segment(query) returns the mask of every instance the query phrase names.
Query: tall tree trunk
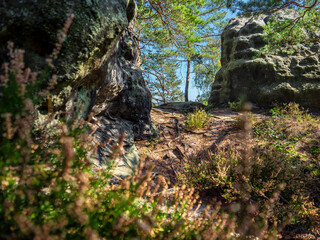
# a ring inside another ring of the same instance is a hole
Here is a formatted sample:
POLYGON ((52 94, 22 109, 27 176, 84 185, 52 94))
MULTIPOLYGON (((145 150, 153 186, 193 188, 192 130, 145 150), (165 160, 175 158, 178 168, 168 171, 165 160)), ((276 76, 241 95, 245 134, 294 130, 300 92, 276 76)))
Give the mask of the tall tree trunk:
POLYGON ((188 59, 187 72, 186 80, 185 89, 185 102, 188 102, 189 101, 188 96, 189 87, 190 73, 191 63, 191 59, 192 58, 188 59))
POLYGON ((138 55, 137 53, 138 58, 137 60, 138 64, 141 68, 142 64, 141 53, 141 41, 140 39, 141 31, 137 31, 137 38, 136 36, 138 55))

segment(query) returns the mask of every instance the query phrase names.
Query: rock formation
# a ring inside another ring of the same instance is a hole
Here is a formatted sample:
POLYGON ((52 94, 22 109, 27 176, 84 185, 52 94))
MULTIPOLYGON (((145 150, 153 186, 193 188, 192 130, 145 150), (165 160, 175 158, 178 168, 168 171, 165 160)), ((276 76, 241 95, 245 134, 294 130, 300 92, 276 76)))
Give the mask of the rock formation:
POLYGON ((236 101, 243 97, 250 101, 259 105, 269 105, 273 103, 280 103, 294 101, 309 107, 320 108, 320 43, 317 43, 310 48, 299 46, 300 50, 303 56, 297 53, 290 55, 278 53, 271 53, 258 55, 259 49, 265 46, 264 35, 264 27, 270 19, 274 17, 279 21, 296 18, 296 14, 293 10, 284 12, 280 11, 272 15, 262 15, 251 17, 238 17, 231 19, 227 26, 222 33, 222 54, 221 61, 222 67, 217 74, 213 84, 209 103, 215 106, 220 105, 224 105, 229 102, 236 101))
POLYGON ((177 112, 190 113, 197 109, 205 109, 206 106, 201 103, 189 101, 190 102, 171 102, 162 104, 156 107, 163 110, 172 110, 177 112))
MULTIPOLYGON (((5 59, 7 41, 13 41, 16 47, 25 49, 25 63, 35 71, 43 70, 46 65, 45 59, 49 57, 57 40, 57 33, 63 26, 69 13, 75 15, 65 41, 62 46, 58 59, 54 63, 59 79, 51 98, 55 112, 76 102, 78 108, 82 105, 82 116, 86 117, 90 111, 96 116, 101 116, 102 120, 95 134, 97 141, 104 141, 112 138, 111 142, 98 150, 98 161, 101 165, 106 162, 114 144, 122 132, 127 132, 124 147, 126 151, 122 164, 124 172, 128 172, 127 166, 134 166, 138 161, 138 153, 133 142, 133 138, 142 138, 151 136, 150 110, 152 106, 150 92, 146 86, 144 80, 137 64, 138 54, 132 35, 136 10, 136 4, 134 0, 62 0, 58 1, 40 0, 23 0, 19 1, 9 0, 0 1, 0 60, 2 64, 5 59)), ((39 107, 39 116, 47 115, 46 109, 39 107)))

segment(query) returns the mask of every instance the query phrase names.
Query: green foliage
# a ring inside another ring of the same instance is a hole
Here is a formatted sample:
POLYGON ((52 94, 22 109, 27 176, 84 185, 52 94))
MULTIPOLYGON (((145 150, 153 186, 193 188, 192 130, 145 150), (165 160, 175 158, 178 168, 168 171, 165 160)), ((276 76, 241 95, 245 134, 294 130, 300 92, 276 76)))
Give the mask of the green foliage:
POLYGON ((283 21, 279 21, 275 20, 269 21, 265 28, 267 33, 265 39, 268 44, 264 51, 274 51, 280 48, 282 54, 290 55, 294 53, 300 49, 296 47, 300 44, 308 47, 312 47, 315 44, 314 39, 315 36, 312 33, 319 31, 319 6, 318 6, 309 11, 303 10, 300 11, 301 19, 298 21, 295 19, 283 21))
MULTIPOLYGON (((224 7, 226 2, 225 0, 194 1, 186 0, 181 1, 171 0, 162 1, 146 0, 138 1, 138 23, 136 27, 136 35, 141 54, 142 66, 153 94, 158 96, 160 101, 167 101, 181 96, 181 91, 178 86, 181 82, 181 78, 176 75, 179 69, 186 69, 186 62, 191 61, 193 65, 193 71, 196 75, 197 82, 196 85, 200 90, 208 91, 208 87, 213 80, 213 76, 217 68, 217 63, 219 56, 219 47, 214 33, 221 31, 224 24, 223 20, 226 14, 224 7), (207 69, 213 67, 209 75, 207 69), (207 86, 202 87, 202 83, 207 86)), ((189 78, 192 71, 191 65, 186 77, 189 78)))
MULTIPOLYGON (((167 53, 163 53, 160 51, 153 53, 151 52, 147 54, 149 59, 144 62, 144 77, 150 89, 153 94, 153 99, 159 103, 175 101, 176 102, 183 100, 183 94, 180 89, 181 81, 177 75, 176 69, 179 68, 180 65, 175 56, 171 56, 167 53)), ((155 51, 155 49, 152 50, 155 51)))
MULTIPOLYGON (((289 2, 290 1, 282 0, 269 0, 259 1, 250 0, 246 1, 231 1, 233 6, 240 7, 240 9, 244 11, 249 14, 249 13, 264 12, 269 11, 273 9, 281 6, 287 2, 289 2)), ((231 8, 232 10, 232 5, 231 8)))
POLYGON ((282 107, 276 106, 270 110, 271 113, 273 117, 279 117, 292 119, 296 120, 300 122, 305 121, 310 121, 314 119, 314 117, 306 110, 302 107, 298 106, 300 105, 296 103, 287 103, 289 104, 284 104, 282 107))
POLYGON ((184 166, 184 175, 180 176, 181 180, 186 181, 187 184, 193 185, 196 189, 201 191, 210 189, 214 188, 219 189, 219 188, 223 189, 227 186, 231 187, 234 177, 233 172, 238 163, 238 160, 234 149, 227 149, 223 151, 219 151, 217 154, 213 154, 210 152, 200 158, 192 157, 184 166))
MULTIPOLYGON (((273 0, 257 1, 240 1, 238 4, 243 12, 250 14, 260 12, 271 12, 282 9, 284 13, 290 14, 295 13, 296 17, 292 19, 284 20, 280 21, 275 17, 269 21, 265 27, 266 32, 265 39, 267 44, 262 50, 261 48, 262 53, 273 52, 281 54, 288 55, 296 53, 303 53, 303 50, 300 45, 302 45, 309 48, 315 45, 318 40, 317 32, 319 32, 319 25, 320 21, 319 14, 320 5, 316 1, 312 0, 288 1, 273 0)), ((273 14, 276 16, 280 14, 278 11, 273 14)))
POLYGON ((193 59, 194 85, 199 91, 198 95, 196 100, 204 104, 207 104, 211 91, 211 86, 214 81, 216 74, 221 67, 220 59, 220 39, 212 39, 212 41, 207 43, 209 47, 205 50, 211 52, 210 57, 194 57, 193 59))
POLYGON ((210 118, 209 117, 204 109, 195 109, 193 113, 188 114, 188 115, 185 121, 185 128, 189 131, 200 129, 206 126, 210 118))
POLYGON ((245 139, 243 134, 232 138, 232 142, 227 142, 214 152, 207 152, 202 155, 189 158, 184 165, 184 169, 179 175, 182 182, 192 185, 199 191, 212 191, 219 194, 228 202, 242 201, 244 196, 257 206, 261 215, 265 208, 273 208, 273 215, 268 221, 275 221, 279 223, 291 222, 295 224, 301 224, 306 227, 319 226, 319 209, 316 204, 319 200, 319 193, 315 184, 319 178, 320 161, 319 154, 320 139, 319 130, 320 119, 311 115, 294 103, 291 103, 282 107, 276 107, 271 110, 272 116, 255 122, 253 126, 253 132, 245 139), (272 206, 268 205, 273 196, 279 196, 272 200, 272 206))

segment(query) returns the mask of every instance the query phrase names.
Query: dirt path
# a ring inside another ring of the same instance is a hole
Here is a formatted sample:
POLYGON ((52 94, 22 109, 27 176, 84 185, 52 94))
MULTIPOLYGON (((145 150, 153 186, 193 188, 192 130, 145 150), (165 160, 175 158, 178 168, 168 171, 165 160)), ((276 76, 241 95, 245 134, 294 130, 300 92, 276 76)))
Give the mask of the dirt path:
POLYGON ((159 131, 159 138, 152 140, 147 140, 137 141, 136 144, 141 154, 147 155, 149 163, 153 163, 155 165, 154 174, 159 174, 165 177, 171 183, 168 185, 173 186, 176 182, 176 172, 187 156, 196 155, 201 152, 207 150, 214 149, 234 127, 234 124, 238 115, 239 114, 228 109, 217 109, 210 111, 210 120, 206 127, 197 131, 192 131, 192 132, 185 130, 185 126, 184 122, 187 114, 180 111, 167 109, 158 109, 154 108, 151 112, 152 119, 159 131))

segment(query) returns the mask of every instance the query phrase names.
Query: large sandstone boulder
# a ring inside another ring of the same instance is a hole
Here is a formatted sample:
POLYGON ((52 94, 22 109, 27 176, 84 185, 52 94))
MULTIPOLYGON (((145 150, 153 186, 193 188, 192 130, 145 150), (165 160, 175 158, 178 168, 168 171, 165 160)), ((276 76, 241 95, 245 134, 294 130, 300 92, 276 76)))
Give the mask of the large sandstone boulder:
MULTIPOLYGON (((47 59, 50 55, 57 40, 57 33, 64 25, 68 14, 72 13, 74 17, 65 41, 62 46, 58 59, 54 63, 55 67, 54 71, 59 77, 58 82, 50 97, 55 111, 70 107, 74 103, 79 110, 82 105, 82 116, 86 117, 90 111, 96 116, 103 117, 95 134, 97 140, 113 139, 110 143, 98 149, 97 162, 101 164, 105 164, 112 149, 112 144, 117 141, 119 134, 125 131, 127 135, 124 145, 126 153, 123 157, 124 162, 121 166, 130 168, 138 162, 139 158, 138 152, 134 145, 133 139, 149 137, 151 133, 150 111, 152 106, 150 92, 146 86, 138 65, 138 53, 132 36, 135 16, 137 11, 135 0, 61 0, 57 1, 39 0, 6 0, 0 2, 0 64, 6 60, 7 41, 13 41, 16 47, 25 49, 25 63, 35 71, 39 71, 45 69, 47 59)), ((38 119, 43 120, 48 113, 45 101, 42 106, 38 107, 38 119)))
POLYGON ((168 110, 181 112, 186 113, 190 113, 197 109, 205 109, 205 105, 204 105, 201 103, 189 101, 190 102, 171 102, 162 104, 156 107, 163 110, 168 110))
POLYGON ((222 55, 221 60, 222 68, 217 74, 213 84, 209 104, 216 105, 223 105, 233 101, 237 101, 243 97, 252 102, 261 105, 268 105, 274 103, 280 103, 294 101, 306 106, 320 108, 320 42, 309 48, 302 46, 298 46, 302 55, 298 53, 291 55, 284 54, 279 51, 276 53, 263 54, 258 57, 259 49, 266 45, 263 37, 265 33, 264 27, 270 19, 275 18, 279 21, 296 18, 296 12, 287 10, 278 12, 273 15, 262 15, 250 17, 237 17, 232 19, 224 30, 222 36, 222 55))

